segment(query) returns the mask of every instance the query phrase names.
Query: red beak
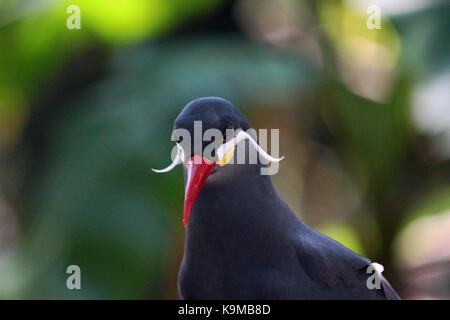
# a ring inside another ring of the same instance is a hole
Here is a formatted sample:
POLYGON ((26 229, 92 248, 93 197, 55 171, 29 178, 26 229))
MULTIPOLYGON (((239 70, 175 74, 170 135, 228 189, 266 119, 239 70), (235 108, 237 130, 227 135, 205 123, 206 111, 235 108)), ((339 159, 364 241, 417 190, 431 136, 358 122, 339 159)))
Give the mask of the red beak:
POLYGON ((187 183, 186 185, 185 196, 183 218, 183 222, 185 227, 186 227, 191 211, 200 192, 202 188, 208 177, 214 169, 215 164, 216 163, 199 156, 193 156, 187 164, 187 183))

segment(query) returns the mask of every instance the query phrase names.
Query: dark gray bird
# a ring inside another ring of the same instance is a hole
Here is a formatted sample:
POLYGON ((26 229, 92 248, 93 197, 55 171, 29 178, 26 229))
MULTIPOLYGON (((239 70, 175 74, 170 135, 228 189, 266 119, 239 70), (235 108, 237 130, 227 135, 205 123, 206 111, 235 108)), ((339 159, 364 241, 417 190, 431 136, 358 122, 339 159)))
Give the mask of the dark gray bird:
MULTIPOLYGON (((268 175, 261 175, 260 170, 264 165, 258 160, 256 164, 249 164, 249 151, 256 144, 241 134, 240 142, 246 145, 246 164, 226 164, 230 157, 225 155, 230 149, 232 156, 235 149, 223 144, 221 149, 216 147, 215 158, 206 158, 202 152, 206 144, 201 144, 201 150, 194 149, 193 142, 177 136, 179 154, 177 158, 183 158, 186 183, 184 217, 186 228, 185 248, 178 281, 180 297, 186 299, 400 299, 381 272, 376 272, 380 282, 379 288, 369 289, 366 282, 372 273, 366 273, 372 261, 358 255, 332 239, 310 228, 301 222, 276 192, 268 175), (195 157, 202 162, 195 165, 195 157)), ((174 123, 175 135, 178 129, 184 129, 194 137, 194 121, 202 121, 202 132, 215 127, 225 134, 226 129, 246 131, 250 126, 241 113, 229 102, 221 98, 209 97, 195 100, 186 105, 174 123)), ((175 166, 181 159, 175 159, 174 163, 164 172, 175 166)))

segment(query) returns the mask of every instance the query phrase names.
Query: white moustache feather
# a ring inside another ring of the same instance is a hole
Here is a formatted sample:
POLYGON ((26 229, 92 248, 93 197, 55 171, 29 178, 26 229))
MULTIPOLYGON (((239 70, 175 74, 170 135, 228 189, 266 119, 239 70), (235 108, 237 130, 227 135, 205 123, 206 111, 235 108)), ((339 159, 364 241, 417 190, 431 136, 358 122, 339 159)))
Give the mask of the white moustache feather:
MULTIPOLYGON (((228 152, 230 150, 243 140, 247 139, 255 148, 260 155, 265 159, 272 162, 278 162, 284 159, 284 156, 277 158, 273 157, 266 152, 265 152, 263 148, 259 146, 257 142, 247 133, 241 130, 234 138, 225 143, 218 147, 217 152, 216 152, 219 160, 224 158, 228 152)), ((173 169, 177 165, 181 162, 181 155, 183 152, 182 147, 177 143, 178 150, 174 160, 169 166, 165 168, 160 170, 156 169, 151 169, 157 173, 164 173, 169 171, 173 169)))
POLYGON ((174 161, 167 167, 163 169, 157 170, 159 169, 153 169, 151 170, 157 173, 163 173, 171 171, 173 168, 181 162, 182 147, 177 143, 177 152, 174 161))

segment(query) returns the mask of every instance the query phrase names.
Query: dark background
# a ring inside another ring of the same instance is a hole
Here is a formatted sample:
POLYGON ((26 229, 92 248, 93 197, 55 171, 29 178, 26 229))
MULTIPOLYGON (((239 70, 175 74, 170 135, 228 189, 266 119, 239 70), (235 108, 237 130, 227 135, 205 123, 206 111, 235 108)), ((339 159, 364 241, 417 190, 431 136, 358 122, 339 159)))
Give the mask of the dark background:
POLYGON ((304 222, 385 267, 385 274, 403 298, 419 299, 450 298, 450 69, 449 8, 446 1, 342 1, 250 0, 228 1, 211 0, 181 1, 152 0, 0 1, 0 298, 127 298, 177 298, 176 278, 183 251, 184 231, 182 224, 183 178, 179 168, 161 176, 149 170, 170 164, 172 122, 185 104, 200 96, 221 96, 233 102, 249 120, 253 128, 280 128, 280 154, 286 156, 273 180, 279 193, 304 222), (72 264, 80 265, 82 290, 66 289, 66 267, 72 264), (381 29, 368 30, 366 8, 374 3, 382 10, 381 29), (77 4, 81 10, 81 30, 69 30, 66 25, 68 5, 77 4))

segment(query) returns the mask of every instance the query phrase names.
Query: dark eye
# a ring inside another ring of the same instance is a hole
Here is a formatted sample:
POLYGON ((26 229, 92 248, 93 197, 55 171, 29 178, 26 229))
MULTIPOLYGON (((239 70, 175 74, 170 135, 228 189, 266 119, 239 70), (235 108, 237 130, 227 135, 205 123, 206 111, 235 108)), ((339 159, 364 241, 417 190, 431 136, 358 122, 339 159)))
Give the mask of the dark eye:
POLYGON ((224 143, 229 139, 230 139, 232 134, 232 130, 235 130, 235 125, 230 119, 228 122, 227 120, 221 128, 221 132, 223 137, 224 143), (228 133, 228 137, 227 135, 227 131, 229 131, 228 133))

